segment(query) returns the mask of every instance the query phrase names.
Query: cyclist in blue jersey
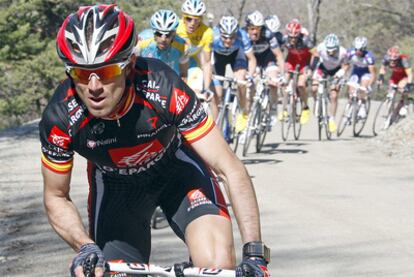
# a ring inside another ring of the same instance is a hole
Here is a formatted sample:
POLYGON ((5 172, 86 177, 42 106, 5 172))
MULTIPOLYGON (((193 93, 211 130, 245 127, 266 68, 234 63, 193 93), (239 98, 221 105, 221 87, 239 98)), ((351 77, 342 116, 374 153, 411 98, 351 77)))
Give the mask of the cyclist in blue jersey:
POLYGON ((178 74, 185 79, 187 76, 188 63, 189 59, 185 56, 186 43, 184 39, 176 35, 176 29, 179 22, 179 18, 173 11, 161 9, 153 14, 150 21, 150 24, 153 31, 153 36, 147 37, 149 32, 145 30, 139 34, 140 41, 139 41, 137 46, 139 55, 145 57, 155 58, 159 59, 168 65, 178 74))
MULTIPOLYGON (((349 49, 347 53, 346 65, 346 69, 348 72, 350 65, 352 68, 350 76, 349 81, 358 83, 364 88, 366 89, 366 92, 360 90, 360 96, 363 103, 365 103, 367 95, 372 91, 371 85, 375 82, 376 78, 375 57, 371 51, 367 50, 368 42, 367 37, 359 36, 354 39, 353 44, 353 48, 349 49)), ((366 108, 364 104, 359 111, 359 116, 364 119, 367 115, 366 108)), ((349 87, 348 91, 350 95, 354 88, 349 87)))
MULTIPOLYGON (((253 75, 255 74, 256 64, 256 59, 254 55, 251 41, 245 31, 239 28, 237 20, 232 16, 223 16, 220 21, 219 25, 214 28, 213 53, 213 70, 215 74, 225 76, 225 69, 227 64, 231 65, 235 78, 239 80, 246 80, 246 72, 248 80, 252 82, 253 75)), ((238 89, 240 102, 243 112, 237 117, 236 132, 241 132, 246 128, 249 108, 249 103, 246 96, 246 86, 239 86, 238 89)), ((217 104, 221 102, 223 88, 221 82, 217 81, 214 81, 214 86, 216 91, 215 100, 217 104)), ((217 109, 213 115, 217 116, 218 112, 217 109)))

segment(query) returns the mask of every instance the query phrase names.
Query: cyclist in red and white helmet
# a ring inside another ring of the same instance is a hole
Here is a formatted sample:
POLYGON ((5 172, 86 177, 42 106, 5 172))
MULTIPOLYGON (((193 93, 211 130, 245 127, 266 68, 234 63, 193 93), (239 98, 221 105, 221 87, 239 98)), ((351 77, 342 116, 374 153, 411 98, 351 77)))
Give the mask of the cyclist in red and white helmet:
MULTIPOLYGON (((412 72, 411 65, 408 55, 401 53, 399 47, 395 45, 388 49, 386 54, 384 55, 381 66, 379 72, 378 82, 382 85, 384 81, 387 68, 391 69, 391 76, 389 80, 389 90, 394 85, 398 85, 398 91, 403 95, 402 99, 404 103, 407 103, 408 93, 411 89, 413 80, 413 76, 412 72)), ((397 109, 398 110, 402 107, 406 109, 405 104, 403 107, 402 102, 397 109)), ((400 114, 405 114, 406 112, 405 110, 400 114)))
MULTIPOLYGON (((98 257, 94 276, 102 277, 105 261, 113 260, 148 263, 151 249, 151 235, 149 224, 153 212, 157 205, 161 206, 173 230, 186 244, 194 266, 212 268, 234 268, 236 262, 231 221, 223 195, 212 174, 212 170, 223 174, 244 243, 243 260, 237 270, 244 276, 269 276, 266 265, 269 260, 269 253, 261 241, 259 211, 252 183, 244 166, 231 150, 194 93, 169 66, 157 59, 140 57, 135 57, 134 50, 137 40, 133 19, 115 5, 96 5, 81 8, 67 17, 58 33, 57 50, 66 67, 67 78, 59 84, 45 110, 39 124, 42 158, 42 170, 44 185, 44 204, 49 221, 53 228, 77 253, 70 266, 71 276, 84 277, 82 266, 91 253, 98 257), (85 231, 80 214, 70 198, 71 176, 75 151, 88 160, 89 195, 88 200, 89 232, 85 231)), ((119 273, 108 273, 110 277, 119 273)))
MULTIPOLYGON (((285 26, 285 42, 284 46, 287 50, 286 63, 285 67, 287 72, 285 78, 288 82, 290 79, 289 71, 294 71, 297 65, 299 66, 299 74, 297 86, 299 95, 301 99, 303 107, 301 117, 299 123, 304 124, 308 122, 310 118, 310 111, 308 107, 308 98, 306 88, 306 81, 311 75, 310 64, 314 46, 308 34, 308 31, 303 27, 298 19, 293 19, 285 26)), ((283 120, 288 115, 287 111, 284 111, 279 114, 279 120, 283 120)))

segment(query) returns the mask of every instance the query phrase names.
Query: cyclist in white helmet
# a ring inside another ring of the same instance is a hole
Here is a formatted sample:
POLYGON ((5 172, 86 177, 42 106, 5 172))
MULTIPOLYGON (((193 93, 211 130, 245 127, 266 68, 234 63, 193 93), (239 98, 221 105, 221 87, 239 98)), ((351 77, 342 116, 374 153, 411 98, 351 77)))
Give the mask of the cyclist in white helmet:
POLYGON ((140 40, 137 46, 138 53, 140 56, 160 59, 167 64, 179 74, 184 80, 187 76, 188 64, 189 58, 185 55, 186 45, 185 40, 175 34, 179 21, 178 17, 173 11, 161 9, 153 14, 150 20, 150 25, 152 29, 153 36, 145 38, 148 33, 147 29, 139 34, 140 40))
POLYGON ((336 128, 335 118, 337 107, 337 97, 339 89, 339 81, 343 78, 345 71, 345 64, 347 53, 346 49, 340 45, 340 41, 336 34, 331 33, 326 36, 323 42, 318 45, 316 52, 314 52, 312 60, 311 68, 314 73, 313 77, 312 92, 315 99, 320 77, 321 78, 329 76, 334 78, 333 79, 330 90, 330 104, 329 117, 330 115, 328 126, 330 132, 335 132, 337 127, 336 128))
POLYGON ((281 48, 283 44, 283 34, 279 32, 280 22, 277 16, 275 15, 264 18, 262 14, 257 10, 247 14, 246 19, 245 18, 246 24, 245 29, 252 41, 254 54, 256 58, 258 67, 265 71, 266 75, 272 79, 269 82, 269 87, 271 95, 272 107, 272 125, 276 123, 277 105, 277 86, 283 84, 283 79, 278 83, 275 81, 279 75, 284 75, 284 57, 281 48))
POLYGON ((194 57, 196 61, 195 65, 190 64, 188 74, 188 84, 195 92, 200 93, 207 92, 208 95, 212 92, 209 89, 212 78, 211 56, 212 50, 211 46, 213 42, 213 33, 212 29, 203 23, 203 16, 206 12, 206 7, 204 2, 200 0, 186 0, 181 6, 182 17, 179 21, 179 24, 177 30, 177 34, 185 40, 189 45, 186 50, 186 52, 190 57, 194 57))
MULTIPOLYGON (((367 38, 363 36, 359 36, 354 39, 353 44, 353 48, 349 49, 347 53, 347 70, 352 64, 352 69, 349 80, 352 82, 356 82, 366 89, 366 92, 360 90, 360 97, 363 103, 365 103, 366 98, 366 94, 372 92, 371 85, 375 82, 376 78, 375 57, 371 51, 367 50, 368 42, 367 38)), ((361 109, 359 109, 359 116, 364 119, 367 115, 366 108, 364 104, 361 109)), ((353 90, 354 89, 350 87, 348 91, 350 95, 353 90)))
MULTIPOLYGON (((223 76, 225 75, 225 69, 227 64, 230 64, 233 70, 235 78, 239 80, 245 80, 247 69, 250 77, 254 74, 256 66, 256 60, 252 50, 252 46, 251 41, 245 31, 239 28, 237 20, 232 16, 223 16, 220 21, 219 25, 214 28, 213 55, 213 69, 215 74, 223 76)), ((238 86, 240 103, 243 109, 242 113, 238 116, 236 126, 236 132, 240 132, 246 129, 249 106, 246 96, 246 86, 238 86)), ((216 101, 218 105, 221 101, 223 88, 221 82, 213 80, 216 92, 215 102, 216 101)))

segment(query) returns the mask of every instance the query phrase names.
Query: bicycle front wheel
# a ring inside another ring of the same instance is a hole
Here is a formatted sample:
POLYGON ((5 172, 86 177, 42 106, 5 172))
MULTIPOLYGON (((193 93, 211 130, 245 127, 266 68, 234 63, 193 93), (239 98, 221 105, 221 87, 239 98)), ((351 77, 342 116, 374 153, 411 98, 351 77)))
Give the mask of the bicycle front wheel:
POLYGON ((290 129, 293 123, 292 110, 292 105, 293 97, 292 95, 288 95, 284 101, 284 105, 282 111, 281 129, 281 133, 283 141, 286 141, 288 137, 290 129), (284 114, 286 110, 287 114, 288 112, 288 116, 286 118, 284 114))
POLYGON ((370 107, 370 98, 367 98, 366 102, 365 103, 366 114, 365 118, 361 118, 358 114, 359 114, 359 110, 362 108, 363 104, 354 103, 356 104, 356 106, 354 112, 353 132, 354 136, 356 137, 360 135, 367 121, 369 113, 370 107))
POLYGON ((246 156, 250 145, 251 141, 256 134, 257 132, 257 127, 259 126, 260 122, 260 117, 261 107, 260 103, 256 102, 253 105, 249 118, 247 127, 245 133, 245 141, 243 147, 243 153, 242 151, 243 156, 246 156))
POLYGON ((299 139, 301 131, 300 117, 301 117, 302 110, 302 106, 301 101, 299 97, 298 97, 294 100, 293 105, 293 110, 292 108, 293 114, 293 123, 294 139, 297 140, 299 139))
POLYGON ((347 103, 344 110, 339 122, 337 132, 337 136, 340 137, 344 131, 346 127, 347 126, 351 124, 352 117, 353 107, 350 103, 347 103))
POLYGON ((271 108, 270 101, 266 101, 268 102, 264 108, 262 107, 259 126, 256 141, 256 151, 258 154, 261 150, 263 146, 267 133, 269 129, 268 129, 271 123, 271 108))
POLYGON ((380 103, 380 104, 375 114, 374 120, 373 123, 373 132, 374 136, 378 135, 378 133, 387 129, 391 125, 392 121, 392 115, 393 111, 392 106, 392 101, 388 99, 387 99, 380 103))

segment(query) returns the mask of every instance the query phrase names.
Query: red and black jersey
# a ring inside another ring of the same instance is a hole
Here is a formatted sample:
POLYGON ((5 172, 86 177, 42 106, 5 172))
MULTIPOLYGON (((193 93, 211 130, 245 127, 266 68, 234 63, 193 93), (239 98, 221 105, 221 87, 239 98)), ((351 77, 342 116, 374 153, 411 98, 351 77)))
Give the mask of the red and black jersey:
POLYGON ((382 64, 385 66, 389 66, 393 72, 394 73, 401 73, 401 74, 405 73, 405 70, 411 67, 409 60, 409 57, 406 55, 402 54, 398 59, 395 65, 391 65, 390 63, 390 59, 388 55, 386 55, 383 57, 382 64))
POLYGON ((176 151, 185 143, 191 143, 205 136, 214 126, 214 122, 205 112, 202 106, 193 92, 168 66, 158 60, 147 58, 138 58, 132 80, 127 80, 126 90, 127 98, 123 116, 118 120, 108 120, 92 117, 76 93, 73 82, 69 79, 62 82, 56 90, 44 112, 39 126, 42 149, 42 162, 44 166, 58 173, 65 173, 71 171, 73 154, 77 152, 105 172, 123 175, 152 174, 163 170, 174 159, 176 151))

